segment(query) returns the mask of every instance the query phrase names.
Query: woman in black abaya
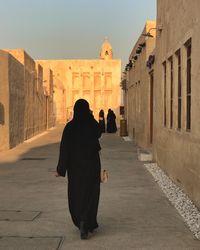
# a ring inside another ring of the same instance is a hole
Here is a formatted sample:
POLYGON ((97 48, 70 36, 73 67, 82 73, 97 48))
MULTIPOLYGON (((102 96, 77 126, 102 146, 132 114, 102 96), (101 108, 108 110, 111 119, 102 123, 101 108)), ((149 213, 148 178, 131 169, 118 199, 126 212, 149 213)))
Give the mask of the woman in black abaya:
POLYGON ((99 123, 101 130, 102 133, 105 133, 105 122, 104 111, 101 109, 99 113, 99 123))
POLYGON ((101 168, 100 163, 99 152, 101 148, 98 139, 100 138, 101 134, 100 128, 98 122, 93 117, 90 112, 89 105, 87 101, 83 99, 79 99, 75 104, 74 109, 74 118, 65 126, 61 140, 59 161, 57 168, 57 176, 65 176, 67 171, 68 181, 68 200, 70 213, 74 224, 80 229, 81 238, 85 240, 88 236, 88 231, 92 232, 98 226, 96 217, 97 215, 100 191, 100 172, 101 168))
POLYGON ((114 112, 110 109, 108 110, 107 119, 107 133, 115 133, 117 131, 116 120, 116 116, 114 112))

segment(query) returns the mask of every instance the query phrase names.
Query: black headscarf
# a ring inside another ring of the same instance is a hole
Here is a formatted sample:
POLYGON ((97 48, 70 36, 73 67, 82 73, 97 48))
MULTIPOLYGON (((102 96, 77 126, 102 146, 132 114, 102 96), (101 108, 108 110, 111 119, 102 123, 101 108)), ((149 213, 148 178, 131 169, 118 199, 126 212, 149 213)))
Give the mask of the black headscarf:
POLYGON ((89 107, 89 103, 84 99, 78 99, 75 104, 74 107, 74 116, 72 121, 68 124, 69 126, 70 136, 68 137, 69 143, 71 140, 71 143, 77 146, 85 145, 86 148, 88 148, 92 145, 95 144, 98 149, 100 149, 100 145, 99 144, 98 139, 101 135, 101 131, 99 125, 95 119, 94 118, 91 112, 89 107))
POLYGON ((89 107, 89 103, 84 99, 80 99, 78 100, 77 100, 74 106, 74 115, 73 120, 78 122, 89 119, 91 115, 89 107))
POLYGON ((104 117, 104 111, 101 109, 99 113, 99 117, 105 118, 104 117))

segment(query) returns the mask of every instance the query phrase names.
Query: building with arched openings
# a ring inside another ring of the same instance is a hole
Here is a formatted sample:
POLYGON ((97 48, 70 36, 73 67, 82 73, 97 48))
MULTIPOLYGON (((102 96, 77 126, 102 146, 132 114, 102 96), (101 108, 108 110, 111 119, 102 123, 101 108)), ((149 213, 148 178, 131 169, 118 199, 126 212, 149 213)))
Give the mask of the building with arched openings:
MULTIPOLYGON (((53 72, 54 76, 64 84, 66 91, 66 108, 67 120, 71 119, 73 111, 73 106, 76 100, 80 98, 86 99, 89 103, 94 115, 97 120, 98 118, 98 114, 101 109, 103 109, 106 116, 108 108, 111 108, 116 114, 118 121, 119 119, 120 93, 121 63, 121 60, 117 59, 113 59, 113 54, 112 47, 108 40, 109 39, 105 39, 102 45, 100 52, 100 57, 97 59, 90 59, 82 60, 84 59, 68 60, 36 60, 42 67, 50 68, 53 72)), ((55 104, 56 102, 59 100, 55 100, 55 104)))

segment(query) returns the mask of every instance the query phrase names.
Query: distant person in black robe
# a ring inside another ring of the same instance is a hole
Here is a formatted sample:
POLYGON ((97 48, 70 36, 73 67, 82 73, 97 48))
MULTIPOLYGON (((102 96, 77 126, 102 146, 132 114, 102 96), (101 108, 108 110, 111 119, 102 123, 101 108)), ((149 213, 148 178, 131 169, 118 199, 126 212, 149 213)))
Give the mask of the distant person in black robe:
POLYGON ((115 133, 117 131, 116 120, 116 116, 114 112, 110 109, 108 110, 107 119, 107 133, 115 133))
POLYGON ((76 100, 74 107, 74 115, 72 120, 65 126, 61 140, 59 160, 57 168, 57 176, 65 176, 67 171, 68 181, 68 201, 70 213, 74 224, 80 229, 80 233, 81 239, 87 239, 88 235, 88 232, 91 232, 98 227, 97 220, 97 214, 100 191, 100 175, 101 169, 99 153, 101 148, 98 140, 102 134, 98 122, 93 117, 90 112, 89 105, 87 101, 83 99, 76 100))
POLYGON ((101 109, 99 113, 99 123, 101 130, 102 133, 105 133, 105 122, 104 111, 101 109))

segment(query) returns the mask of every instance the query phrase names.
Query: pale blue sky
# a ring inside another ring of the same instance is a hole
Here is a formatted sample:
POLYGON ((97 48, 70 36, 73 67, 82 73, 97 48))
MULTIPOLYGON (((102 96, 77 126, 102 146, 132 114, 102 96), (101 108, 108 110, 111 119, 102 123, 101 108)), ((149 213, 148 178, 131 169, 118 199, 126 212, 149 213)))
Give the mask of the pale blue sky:
POLYGON ((23 48, 35 59, 95 59, 99 57, 100 47, 105 37, 107 36, 113 47, 114 58, 121 58, 124 66, 127 63, 128 57, 135 42, 142 31, 146 20, 154 20, 156 17, 156 0, 63 0, 0 0, 0 48, 23 48))

